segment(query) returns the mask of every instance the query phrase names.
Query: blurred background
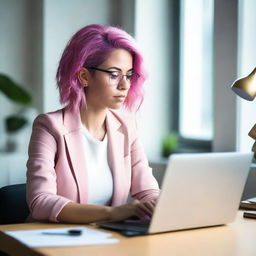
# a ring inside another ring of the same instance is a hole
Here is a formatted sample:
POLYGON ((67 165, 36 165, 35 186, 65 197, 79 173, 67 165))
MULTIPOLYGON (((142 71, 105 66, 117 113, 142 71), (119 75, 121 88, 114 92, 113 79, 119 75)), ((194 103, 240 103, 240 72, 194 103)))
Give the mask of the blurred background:
POLYGON ((254 141, 246 135, 256 121, 256 102, 246 102, 238 98, 230 89, 232 81, 251 72, 256 65, 256 31, 255 0, 84 0, 0 0, 0 73, 7 75, 30 93, 32 97, 32 103, 24 107, 11 101, 0 90, 0 158, 2 169, 0 173, 0 185, 25 180, 24 171, 27 158, 27 146, 31 131, 31 124, 36 115, 43 112, 53 111, 60 108, 58 92, 56 88, 55 75, 60 55, 71 36, 83 26, 94 23, 120 26, 135 37, 144 56, 150 79, 145 84, 145 100, 137 115, 139 129, 146 153, 153 167, 162 168, 166 162, 166 156, 173 152, 236 151, 250 151, 254 141), (14 132, 6 132, 5 121, 8 116, 20 112, 27 121, 26 125, 14 132))

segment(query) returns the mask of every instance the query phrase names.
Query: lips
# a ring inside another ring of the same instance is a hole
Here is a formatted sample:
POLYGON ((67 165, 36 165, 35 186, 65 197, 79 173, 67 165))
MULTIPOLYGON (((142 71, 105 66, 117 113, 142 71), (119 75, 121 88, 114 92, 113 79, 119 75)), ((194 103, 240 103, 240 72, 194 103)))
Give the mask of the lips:
POLYGON ((120 101, 124 101, 126 97, 125 95, 117 95, 119 96, 114 96, 115 98, 116 99, 120 101))

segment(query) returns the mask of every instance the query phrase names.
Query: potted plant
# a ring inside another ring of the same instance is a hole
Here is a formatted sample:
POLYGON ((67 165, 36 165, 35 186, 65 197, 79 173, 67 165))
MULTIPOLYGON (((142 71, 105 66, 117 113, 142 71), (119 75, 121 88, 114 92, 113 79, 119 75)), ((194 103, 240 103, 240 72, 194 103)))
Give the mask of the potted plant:
POLYGON ((169 133, 163 138, 162 149, 162 156, 164 157, 168 157, 168 156, 176 151, 178 144, 178 135, 175 133, 169 133))
MULTIPOLYGON (((8 135, 9 134, 13 134, 15 133, 25 126, 27 122, 26 117, 22 116, 22 112, 25 106, 27 106, 32 103, 32 98, 30 94, 21 86, 17 83, 12 80, 9 76, 0 73, 0 90, 6 97, 12 101, 17 104, 19 104, 24 107, 18 112, 18 113, 10 115, 5 118, 5 129, 8 135)), ((13 151, 13 149, 14 145, 7 145, 7 151, 13 151)))

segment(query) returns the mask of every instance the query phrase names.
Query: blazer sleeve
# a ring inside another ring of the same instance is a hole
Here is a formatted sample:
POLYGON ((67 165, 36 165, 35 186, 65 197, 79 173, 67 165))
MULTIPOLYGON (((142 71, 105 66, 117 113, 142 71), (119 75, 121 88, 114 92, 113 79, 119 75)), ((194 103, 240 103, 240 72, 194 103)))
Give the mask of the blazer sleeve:
POLYGON ((141 142, 139 138, 135 120, 133 120, 132 133, 132 140, 130 152, 131 154, 131 166, 132 170, 131 181, 131 195, 132 197, 141 201, 156 200, 158 197, 160 192, 158 184, 152 173, 152 168, 150 167, 141 142))
POLYGON ((32 217, 37 220, 45 220, 57 222, 57 216, 62 209, 70 200, 61 196, 57 195, 57 187, 55 167, 55 160, 57 152, 57 136, 54 130, 52 122, 47 115, 43 114, 37 117, 34 122, 28 151, 29 157, 27 164, 27 201, 32 217))

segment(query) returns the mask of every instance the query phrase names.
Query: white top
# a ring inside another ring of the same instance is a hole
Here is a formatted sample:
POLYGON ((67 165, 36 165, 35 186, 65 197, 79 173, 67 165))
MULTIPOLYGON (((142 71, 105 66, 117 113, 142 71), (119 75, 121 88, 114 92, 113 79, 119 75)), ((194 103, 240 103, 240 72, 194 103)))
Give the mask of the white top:
POLYGON ((109 205, 112 197, 113 191, 113 182, 112 173, 109 166, 107 158, 107 133, 105 136, 104 140, 100 141, 94 138, 89 132, 85 126, 82 126, 82 130, 84 135, 84 143, 86 155, 86 161, 88 172, 88 204, 105 205, 109 205))

